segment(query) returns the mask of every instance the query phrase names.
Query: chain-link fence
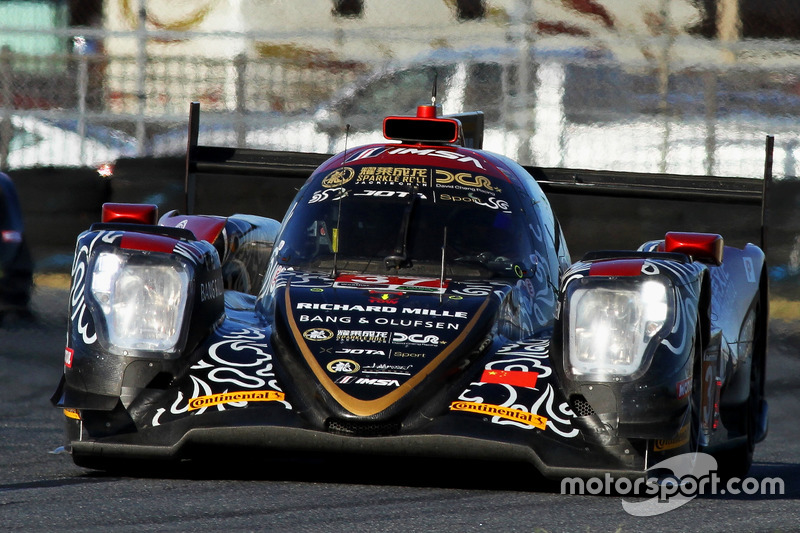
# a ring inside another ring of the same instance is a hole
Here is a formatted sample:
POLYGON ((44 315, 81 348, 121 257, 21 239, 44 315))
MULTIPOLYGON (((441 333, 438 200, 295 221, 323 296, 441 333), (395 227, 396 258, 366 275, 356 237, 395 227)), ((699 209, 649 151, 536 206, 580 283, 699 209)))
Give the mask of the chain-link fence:
POLYGON ((285 28, 273 20, 271 30, 242 29, 241 20, 266 15, 240 11, 259 4, 216 0, 195 3, 131 0, 80 1, 10 0, 0 4, 0 170, 42 165, 92 165, 124 156, 180 154, 184 150, 188 103, 197 100, 202 105, 201 143, 327 152, 343 147, 345 124, 350 124, 348 144, 379 138, 382 116, 414 112, 414 106, 429 99, 434 71, 444 112, 483 109, 487 117, 486 147, 534 165, 756 177, 762 175, 765 135, 776 135, 775 174, 794 176, 800 151, 795 132, 800 112, 800 51, 789 26, 781 30, 775 21, 800 20, 800 7, 781 1, 759 10, 753 2, 671 0, 634 2, 637 6, 656 6, 627 27, 610 0, 586 5, 580 2, 442 2, 455 15, 438 19, 432 7, 428 23, 411 26, 401 14, 378 29, 369 14, 379 2, 332 2, 317 0, 272 5, 276 17, 294 3, 307 8, 306 19, 286 17, 285 28), (734 4, 740 5, 739 20, 721 28, 722 12, 734 4), (224 14, 238 10, 239 27, 231 27, 224 14), (390 32, 400 40, 386 42, 390 32))

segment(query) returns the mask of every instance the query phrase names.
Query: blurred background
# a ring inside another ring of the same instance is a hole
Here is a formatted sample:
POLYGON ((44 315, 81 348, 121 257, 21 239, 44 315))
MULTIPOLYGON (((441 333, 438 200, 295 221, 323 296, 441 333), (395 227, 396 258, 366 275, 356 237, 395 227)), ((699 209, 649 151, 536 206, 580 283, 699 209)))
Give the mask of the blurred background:
MULTIPOLYGON (((800 151, 796 130, 800 109, 800 2, 789 0, 404 0, 1 0, 0 5, 0 168, 17 183, 38 270, 68 269, 75 236, 98 218, 102 201, 149 201, 163 208, 181 208, 189 101, 202 103, 200 144, 330 153, 344 147, 345 124, 350 124, 349 145, 381 139, 381 120, 388 114, 412 114, 419 103, 430 103, 433 85, 445 113, 483 109, 486 115, 485 147, 533 166, 763 178, 766 135, 775 136, 773 175, 784 181, 795 181, 800 151)), ((792 228, 777 234, 780 256, 774 262, 793 275, 800 273, 800 241, 792 228)), ((794 193, 782 196, 782 211, 770 219, 773 226, 800 228, 794 193)), ((633 209, 622 227, 651 216, 633 209)))
POLYGON ((96 165, 118 157, 175 155, 184 152, 188 102, 201 101, 205 142, 330 153, 343 144, 344 123, 351 123, 353 136, 378 134, 383 115, 412 113, 416 104, 429 102, 434 70, 438 73, 439 99, 446 113, 481 108, 487 113, 487 147, 532 165, 751 177, 763 176, 764 135, 776 136, 775 175, 795 175, 800 149, 793 131, 800 111, 800 3, 790 0, 408 0, 401 3, 378 0, 3 0, 0 5, 0 168, 5 171, 39 165, 96 165))

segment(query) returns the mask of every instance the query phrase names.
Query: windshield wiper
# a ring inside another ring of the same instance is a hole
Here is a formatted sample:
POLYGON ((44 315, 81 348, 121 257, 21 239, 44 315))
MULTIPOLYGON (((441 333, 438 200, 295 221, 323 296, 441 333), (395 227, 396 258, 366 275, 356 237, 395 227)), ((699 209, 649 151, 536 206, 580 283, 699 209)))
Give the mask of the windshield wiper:
POLYGON ((404 268, 409 268, 413 266, 408 254, 408 240, 410 227, 410 223, 414 209, 418 200, 416 187, 412 189, 409 201, 404 210, 403 217, 397 242, 392 254, 385 257, 384 262, 386 268, 393 268, 397 269, 404 268))

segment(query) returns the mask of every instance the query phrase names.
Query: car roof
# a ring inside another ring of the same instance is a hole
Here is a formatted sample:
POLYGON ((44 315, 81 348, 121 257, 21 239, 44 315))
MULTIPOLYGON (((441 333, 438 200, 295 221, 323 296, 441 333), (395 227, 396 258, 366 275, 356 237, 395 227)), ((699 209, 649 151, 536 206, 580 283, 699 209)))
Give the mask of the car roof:
POLYGON ((451 169, 478 174, 485 174, 517 184, 526 179, 534 179, 526 172, 521 175, 520 167, 504 156, 490 152, 447 144, 431 144, 373 143, 346 150, 330 158, 317 169, 317 173, 327 173, 343 166, 356 164, 425 166, 451 169))

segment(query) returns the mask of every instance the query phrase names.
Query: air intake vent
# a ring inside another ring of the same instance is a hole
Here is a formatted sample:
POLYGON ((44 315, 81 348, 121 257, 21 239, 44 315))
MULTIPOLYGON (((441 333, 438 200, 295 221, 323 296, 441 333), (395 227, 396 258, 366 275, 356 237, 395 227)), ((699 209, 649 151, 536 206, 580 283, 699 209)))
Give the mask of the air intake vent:
POLYGON ((583 396, 579 395, 571 396, 570 401, 572 408, 577 417, 581 417, 590 416, 596 413, 587 400, 583 396))
POLYGON ((327 431, 334 434, 364 437, 374 437, 395 435, 399 432, 401 425, 397 422, 360 422, 335 419, 329 419, 325 422, 327 431))

